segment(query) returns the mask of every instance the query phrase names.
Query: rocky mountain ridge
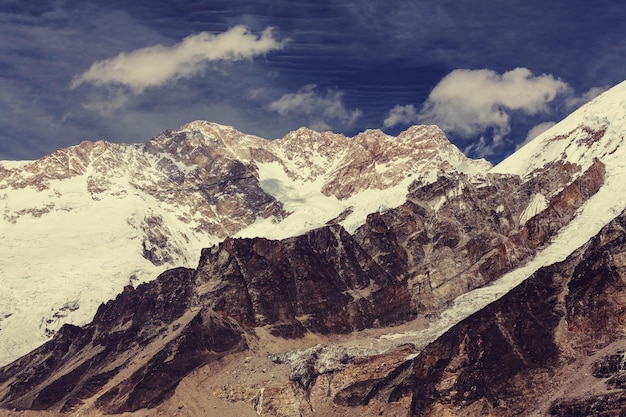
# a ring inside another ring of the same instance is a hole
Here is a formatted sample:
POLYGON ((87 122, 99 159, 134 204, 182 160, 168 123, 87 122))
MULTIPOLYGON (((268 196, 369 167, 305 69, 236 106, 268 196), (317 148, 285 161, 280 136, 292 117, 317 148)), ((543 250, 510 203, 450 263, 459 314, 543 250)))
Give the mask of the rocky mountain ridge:
POLYGON ((6 363, 45 341, 65 323, 84 324, 91 320, 99 304, 113 297, 128 284, 134 285, 154 278, 166 269, 179 266, 196 267, 201 249, 237 234, 278 238, 296 235, 338 218, 350 230, 362 224, 367 214, 382 208, 401 204, 409 184, 416 178, 426 182, 434 180, 438 172, 484 170, 491 166, 486 162, 466 159, 434 125, 413 127, 395 138, 378 131, 368 131, 351 138, 329 132, 319 133, 304 128, 272 141, 241 133, 234 128, 197 120, 174 131, 167 131, 144 144, 129 145, 104 142, 84 142, 74 147, 57 151, 37 161, 18 163, 0 162, 0 205, 2 209, 3 257, 0 262, 4 287, 0 295, 0 362, 6 363), (92 266, 85 270, 86 259, 92 266))

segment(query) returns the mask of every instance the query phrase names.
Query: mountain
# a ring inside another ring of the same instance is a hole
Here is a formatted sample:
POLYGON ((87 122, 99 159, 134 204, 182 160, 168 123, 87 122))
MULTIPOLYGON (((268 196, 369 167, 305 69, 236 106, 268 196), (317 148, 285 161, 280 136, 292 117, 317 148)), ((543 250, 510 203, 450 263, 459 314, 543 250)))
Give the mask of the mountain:
MULTIPOLYGON (((99 306, 91 322, 81 326, 65 324, 47 343, 0 369, 0 406, 15 413, 93 415, 126 413, 130 415, 403 416, 540 416, 622 415, 624 411, 624 265, 626 216, 623 185, 626 82, 596 98, 494 168, 464 158, 435 127, 413 127, 395 139, 373 130, 351 138, 300 130, 272 143, 239 134, 232 129, 194 121, 212 134, 191 129, 165 133, 138 148, 142 154, 159 155, 156 163, 138 169, 147 175, 167 154, 174 165, 160 163, 170 183, 196 185, 213 211, 225 199, 240 212, 256 214, 235 233, 216 234, 215 242, 200 251, 197 265, 166 270, 154 280, 126 287, 114 299, 99 306), (346 143, 349 151, 327 150, 334 144, 346 143), (184 170, 195 163, 204 176, 184 170), (308 137, 325 146, 306 145, 308 137), (416 157, 406 164, 404 151, 416 157)), ((151 242, 148 227, 141 228, 140 251, 145 261, 167 267, 163 254, 176 253, 169 237, 151 242)), ((131 179, 132 192, 144 191, 157 200, 186 207, 185 193, 131 179)), ((16 190, 41 186, 16 186, 25 166, 5 167, 1 178, 9 196, 16 190)), ((193 222, 195 233, 217 233, 219 221, 193 222)), ((170 227, 166 217, 147 226, 170 227)), ((45 176, 35 184, 53 184, 45 176)), ((110 197, 104 192, 95 195, 103 201, 110 197)))
POLYGON ((104 142, 88 142, 55 152, 33 162, 0 162, 1 251, 0 264, 0 363, 4 364, 32 350, 55 334, 65 322, 81 326, 91 321, 100 303, 115 297, 126 286, 148 281, 171 267, 196 267, 203 247, 211 246, 230 236, 282 238, 294 236, 323 225, 334 219, 351 231, 362 224, 369 213, 401 204, 413 179, 431 183, 440 172, 483 172, 491 166, 486 162, 469 160, 448 141, 440 130, 433 126, 412 127, 395 138, 373 129, 351 138, 329 132, 319 133, 303 128, 274 141, 243 134, 232 128, 198 120, 158 136, 139 146, 104 142))

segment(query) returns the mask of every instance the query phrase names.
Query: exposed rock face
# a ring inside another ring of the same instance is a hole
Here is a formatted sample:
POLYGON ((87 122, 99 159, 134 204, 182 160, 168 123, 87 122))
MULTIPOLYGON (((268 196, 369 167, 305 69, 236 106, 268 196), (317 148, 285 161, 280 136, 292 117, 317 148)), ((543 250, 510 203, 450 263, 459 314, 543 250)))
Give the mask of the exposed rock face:
POLYGON ((343 228, 335 225, 326 227, 296 238, 279 241, 260 239, 230 239, 215 247, 204 251, 198 270, 176 269, 163 274, 156 281, 134 288, 128 287, 115 300, 101 306, 91 324, 85 327, 65 326, 54 339, 29 355, 5 367, 0 375, 0 405, 22 409, 46 409, 68 411, 83 404, 88 399, 107 413, 116 413, 154 406, 170 395, 181 379, 196 368, 246 348, 246 327, 266 326, 273 334, 285 337, 300 337, 307 331, 323 333, 344 333, 369 327, 387 325, 411 319, 415 314, 407 289, 375 263, 343 228))
POLYGON ((263 239, 245 240, 227 240, 218 246, 204 251, 198 271, 199 296, 206 299, 206 303, 217 312, 226 317, 231 317, 248 326, 272 325, 272 333, 288 337, 301 336, 307 330, 320 333, 344 333, 369 327, 392 324, 411 319, 415 314, 408 290, 395 277, 385 272, 356 242, 341 226, 334 225, 315 230, 302 236, 281 241, 271 241, 263 239))
POLYGON ((90 399, 99 407, 111 414, 153 406, 164 400, 183 377, 199 366, 246 348, 242 330, 233 321, 216 316, 210 309, 192 308, 193 290, 193 270, 177 269, 167 272, 151 283, 143 284, 136 289, 128 287, 115 300, 101 306, 93 322, 82 328, 65 324, 52 340, 29 355, 0 370, 0 400, 4 407, 23 409, 70 411, 90 399))
MULTIPOLYGON (((197 270, 175 269, 136 289, 128 287, 114 300, 100 307, 93 322, 82 328, 67 325, 53 340, 27 356, 2 369, 0 377, 0 405, 22 409, 70 410, 90 404, 110 414, 156 406, 171 395, 180 381, 191 372, 235 352, 245 350, 257 326, 280 338, 299 338, 308 333, 340 334, 401 323, 438 311, 460 293, 487 283, 516 266, 570 219, 577 208, 603 184, 603 166, 599 162, 577 177, 565 175, 562 184, 546 195, 547 207, 521 224, 520 217, 532 200, 534 182, 504 175, 475 176, 447 175, 431 184, 412 186, 407 203, 395 209, 370 215, 366 224, 353 235, 335 223, 296 237, 281 240, 229 238, 214 247, 203 250, 197 270), (528 239, 530 225, 545 232, 528 239)), ((409 359, 418 353, 411 344, 371 358, 346 353, 329 361, 320 362, 321 351, 314 350, 294 361, 290 378, 292 390, 268 387, 268 394, 254 399, 259 409, 279 411, 281 404, 269 402, 272 388, 289 405, 299 404, 297 413, 314 416, 322 403, 348 407, 368 406, 371 402, 409 404, 416 416, 434 408, 442 398, 458 407, 483 401, 493 408, 514 406, 515 393, 522 389, 509 381, 520 374, 557 366, 561 354, 556 342, 546 343, 560 323, 563 291, 551 272, 544 272, 508 298, 508 303, 495 304, 469 319, 431 345, 415 361, 409 359), (542 310, 527 313, 524 309, 539 303, 542 310), (484 318, 499 317, 497 324, 484 318), (532 321, 524 323, 526 313, 532 321)), ((615 326, 613 309, 604 315, 607 328, 615 326)), ((567 322, 576 326, 578 313, 567 322)))
POLYGON ((604 416, 616 416, 623 415, 626 408, 626 398, 625 394, 626 386, 626 372, 624 351, 620 349, 617 350, 613 349, 614 353, 602 356, 596 361, 591 363, 590 370, 592 377, 597 379, 597 383, 605 386, 607 392, 596 392, 592 394, 579 397, 569 396, 557 399, 551 406, 549 410, 549 415, 562 417, 599 415, 604 416))
POLYGON ((562 263, 543 268, 507 295, 456 325, 411 361, 411 375, 400 384, 382 387, 387 390, 396 387, 412 398, 411 413, 416 416, 461 415, 468 416, 481 415, 504 416, 533 415, 574 416, 601 415, 622 415, 624 408, 624 327, 626 315, 623 305, 626 294, 626 211, 610 224, 597 236, 562 263), (602 389, 576 381, 584 372, 607 383, 602 389), (596 352, 610 352, 591 362, 587 359, 596 352))
POLYGON ((245 135, 232 128, 207 123, 195 122, 184 127, 177 131, 167 131, 147 142, 143 148, 144 154, 158 159, 157 166, 165 176, 164 180, 156 183, 138 184, 140 188, 161 201, 176 205, 188 205, 191 209, 181 210, 187 222, 197 222, 196 230, 223 238, 252 223, 258 217, 273 217, 280 219, 286 215, 280 203, 273 197, 264 192, 259 183, 257 170, 249 158, 248 146, 264 146, 268 141, 252 136, 245 135))
POLYGON ((334 375, 330 384, 331 390, 330 396, 335 404, 346 406, 356 406, 370 403, 374 398, 383 403, 397 402, 403 394, 403 381, 410 373, 410 363, 405 359, 417 353, 413 345, 405 345, 381 355, 372 356, 365 358, 359 358, 343 371, 334 375))
POLYGON ((425 186, 414 185, 409 192, 406 203, 396 209, 370 215, 365 225, 356 231, 355 238, 368 253, 393 276, 405 282, 421 311, 427 314, 437 311, 460 294, 488 283, 518 266, 538 248, 546 244, 553 235, 573 218, 577 209, 602 186, 604 178, 604 165, 597 160, 588 170, 575 179, 558 167, 553 168, 561 177, 552 174, 552 169, 545 172, 545 177, 558 178, 563 182, 559 183, 555 180, 543 190, 550 204, 522 224, 520 220, 537 192, 537 179, 520 182, 519 177, 503 175, 488 175, 484 177, 451 175, 425 186))
POLYGON ((36 161, 20 163, 0 161, 0 225, 3 231, 0 266, 11 277, 7 299, 0 300, 0 318, 4 332, 0 333, 0 364, 7 363, 53 335, 64 323, 85 324, 93 317, 99 303, 113 297, 126 285, 151 280, 169 267, 196 267, 201 249, 239 233, 252 237, 265 236, 277 239, 297 235, 330 222, 344 224, 351 232, 362 223, 367 213, 382 208, 400 205, 407 188, 413 180, 434 181, 440 172, 481 172, 490 168, 489 162, 470 160, 448 141, 442 131, 434 126, 414 126, 395 138, 377 130, 366 131, 352 138, 330 132, 319 133, 303 128, 273 141, 242 133, 233 128, 203 121, 196 121, 156 136, 144 144, 129 145, 104 142, 87 142, 54 152, 36 161), (323 202, 324 210, 299 221, 311 208, 301 203, 312 194, 323 202), (50 281, 49 276, 63 277, 64 282, 73 282, 72 295, 50 281), (81 307, 61 317, 50 316, 68 302, 81 307), (360 195, 379 191, 388 193, 383 203, 360 195), (49 282, 49 286, 34 286, 27 291, 21 280, 49 282), (103 242, 96 257, 92 253, 93 242, 103 242), (87 272, 81 266, 87 257, 91 267, 87 272), (42 321, 54 321, 44 328, 38 325, 42 321))
MULTIPOLYGON (((427 176, 441 172, 463 171, 478 172, 486 170, 488 164, 484 161, 468 161, 455 146, 451 146, 444 133, 436 126, 415 126, 395 137, 389 136, 378 130, 370 130, 353 137, 341 160, 335 164, 335 168, 322 189, 325 194, 335 196, 340 199, 344 199, 360 191, 376 189, 382 190, 398 184, 405 175, 413 173, 419 176, 427 176), (461 166, 466 162, 470 163, 466 166, 461 166)), ((331 149, 337 145, 331 144, 327 149, 331 149)))

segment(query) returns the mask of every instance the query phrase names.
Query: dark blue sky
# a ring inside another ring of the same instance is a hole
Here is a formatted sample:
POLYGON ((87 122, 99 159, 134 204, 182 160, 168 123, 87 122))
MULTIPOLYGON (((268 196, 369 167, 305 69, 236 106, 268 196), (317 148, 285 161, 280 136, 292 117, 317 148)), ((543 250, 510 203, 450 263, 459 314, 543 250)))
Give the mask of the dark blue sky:
POLYGON ((539 132, 603 90, 626 79, 626 1, 455 0, 243 1, 148 1, 0 0, 0 159, 32 159, 86 139, 141 143, 162 131, 198 119, 231 125, 244 132, 275 139, 303 125, 352 135, 369 128, 380 128, 393 135, 418 122, 439 124, 453 142, 472 157, 483 156, 496 163, 527 139, 529 131, 539 132))

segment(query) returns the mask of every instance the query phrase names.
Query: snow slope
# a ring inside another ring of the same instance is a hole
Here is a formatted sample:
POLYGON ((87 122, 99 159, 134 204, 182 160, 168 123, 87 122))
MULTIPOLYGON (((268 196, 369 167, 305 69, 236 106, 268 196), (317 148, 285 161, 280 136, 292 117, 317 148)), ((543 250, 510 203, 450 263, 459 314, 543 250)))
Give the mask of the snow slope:
POLYGON ((201 248, 213 242, 209 239, 203 240, 186 225, 175 218, 166 205, 156 203, 151 196, 141 193, 131 193, 127 178, 118 179, 121 190, 129 190, 125 196, 105 195, 98 200, 93 200, 86 189, 84 177, 78 176, 70 179, 53 181, 51 189, 40 192, 29 187, 20 190, 0 191, 0 208, 12 215, 21 211, 42 208, 41 212, 31 211, 12 221, 0 221, 2 255, 0 261, 0 362, 4 363, 29 351, 43 342, 64 323, 84 324, 90 321, 100 303, 116 296, 125 285, 135 284, 152 279, 171 265, 156 266, 142 256, 142 234, 139 226, 146 217, 157 214, 165 219, 174 236, 187 236, 192 238, 180 245, 187 250, 176 262, 194 268, 197 255, 201 248))
POLYGON ((594 158, 598 158, 607 164, 608 169, 617 172, 620 168, 618 158, 614 153, 622 147, 626 130, 626 80, 581 107, 566 118, 531 141, 496 166, 492 168, 491 172, 515 174, 522 176, 532 175, 533 170, 541 167, 551 161, 566 161, 577 164, 585 168, 591 164, 594 158))

